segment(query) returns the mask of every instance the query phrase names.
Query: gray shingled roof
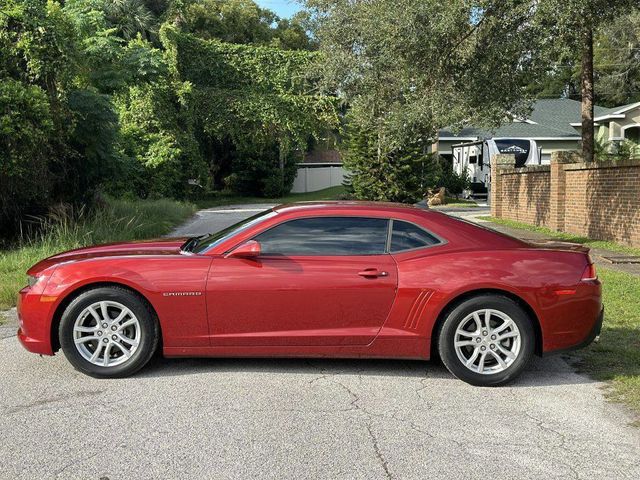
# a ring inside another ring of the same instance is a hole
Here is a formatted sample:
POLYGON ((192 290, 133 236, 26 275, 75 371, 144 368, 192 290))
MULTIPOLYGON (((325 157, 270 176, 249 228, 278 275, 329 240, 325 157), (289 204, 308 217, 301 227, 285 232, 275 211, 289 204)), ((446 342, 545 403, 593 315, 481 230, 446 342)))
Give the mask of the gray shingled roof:
POLYGON ((630 107, 638 105, 638 102, 628 104, 609 108, 595 107, 595 118, 605 115, 613 114, 621 110, 625 110, 630 107))
MULTIPOLYGON (((492 131, 473 127, 465 127, 459 132, 455 133, 450 129, 442 129, 439 133, 440 137, 478 137, 482 138, 497 137, 553 138, 574 137, 579 137, 579 133, 570 124, 581 121, 581 105, 579 101, 562 98, 560 99, 540 99, 535 102, 531 113, 527 119, 536 123, 514 122, 503 125, 492 131)), ((623 108, 618 106, 612 109, 594 106, 595 116, 601 116, 623 108)))

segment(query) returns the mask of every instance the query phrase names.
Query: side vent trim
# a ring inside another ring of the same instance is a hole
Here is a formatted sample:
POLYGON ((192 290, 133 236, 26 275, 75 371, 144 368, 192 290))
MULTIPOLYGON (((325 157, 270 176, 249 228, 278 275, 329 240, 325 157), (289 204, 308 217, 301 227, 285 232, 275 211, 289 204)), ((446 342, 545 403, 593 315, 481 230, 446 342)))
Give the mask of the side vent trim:
POLYGON ((404 328, 414 330, 418 328, 420 320, 425 312, 428 302, 434 292, 430 290, 421 290, 416 298, 413 303, 404 324, 404 328))

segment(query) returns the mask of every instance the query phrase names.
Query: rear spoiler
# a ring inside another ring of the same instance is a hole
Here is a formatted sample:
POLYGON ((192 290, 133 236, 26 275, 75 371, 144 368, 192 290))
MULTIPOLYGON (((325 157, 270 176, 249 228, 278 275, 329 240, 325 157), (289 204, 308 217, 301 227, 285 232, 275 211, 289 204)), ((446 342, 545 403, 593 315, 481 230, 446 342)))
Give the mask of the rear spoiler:
POLYGON ((569 242, 555 241, 552 240, 548 241, 534 241, 528 240, 527 242, 531 245, 536 248, 555 250, 559 250, 570 251, 581 253, 588 255, 591 249, 581 244, 569 242))

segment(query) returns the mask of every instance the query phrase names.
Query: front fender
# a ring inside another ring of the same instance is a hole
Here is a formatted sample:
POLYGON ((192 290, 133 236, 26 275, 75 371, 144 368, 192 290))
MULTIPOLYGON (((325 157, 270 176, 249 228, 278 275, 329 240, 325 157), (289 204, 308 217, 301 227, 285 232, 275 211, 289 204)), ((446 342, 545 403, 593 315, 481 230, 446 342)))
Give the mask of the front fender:
POLYGON ((209 331, 206 310, 205 294, 206 278, 211 261, 210 257, 202 256, 165 255, 157 257, 145 257, 105 258, 60 264, 52 273, 39 301, 50 305, 47 317, 50 328, 56 327, 52 323, 59 319, 60 310, 75 293, 92 285, 107 284, 121 285, 137 292, 147 300, 155 312, 160 323, 164 345, 169 347, 198 346, 209 346, 209 331), (179 295, 186 291, 190 295, 179 295))

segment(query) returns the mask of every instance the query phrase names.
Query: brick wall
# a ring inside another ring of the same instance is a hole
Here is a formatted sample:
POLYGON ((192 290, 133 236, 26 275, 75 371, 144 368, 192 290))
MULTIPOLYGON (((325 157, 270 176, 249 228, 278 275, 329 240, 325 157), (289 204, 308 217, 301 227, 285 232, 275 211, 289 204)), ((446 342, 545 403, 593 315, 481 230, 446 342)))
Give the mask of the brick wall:
POLYGON ((575 153, 557 152, 552 155, 551 165, 528 167, 519 169, 513 168, 513 156, 499 155, 492 160, 491 175, 491 210, 493 216, 548 227, 554 230, 567 232, 595 239, 609 240, 640 247, 640 160, 584 164, 575 153))
POLYGON ((586 236, 590 238, 611 240, 640 247, 640 161, 627 161, 614 164, 591 165, 583 163, 563 166, 566 173, 566 208, 564 229, 568 232, 586 236))

